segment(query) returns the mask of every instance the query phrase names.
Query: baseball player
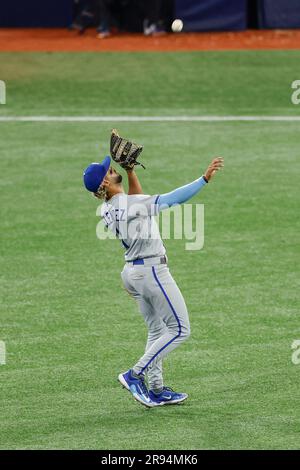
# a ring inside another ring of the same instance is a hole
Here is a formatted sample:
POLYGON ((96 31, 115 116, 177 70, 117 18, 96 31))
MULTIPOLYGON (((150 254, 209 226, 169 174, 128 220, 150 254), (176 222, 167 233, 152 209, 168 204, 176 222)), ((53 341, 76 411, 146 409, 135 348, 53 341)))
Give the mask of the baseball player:
POLYGON ((178 404, 189 398, 187 394, 176 392, 163 384, 162 362, 164 358, 190 336, 190 326, 187 308, 183 297, 168 268, 166 252, 154 216, 161 211, 174 205, 184 203, 197 194, 223 165, 222 157, 214 158, 204 174, 192 182, 165 194, 144 195, 138 178, 134 170, 134 165, 141 164, 135 160, 143 148, 120 137, 114 129, 112 136, 111 145, 111 157, 126 170, 128 179, 128 194, 125 193, 122 183, 122 175, 111 166, 111 159, 108 155, 101 163, 93 163, 84 171, 84 182, 86 189, 92 192, 98 198, 105 199, 100 211, 105 224, 119 239, 125 251, 125 265, 121 275, 124 287, 137 302, 148 328, 148 337, 145 352, 127 372, 119 374, 118 379, 137 401, 149 408, 163 405, 178 404), (147 386, 145 376, 148 380, 147 386))

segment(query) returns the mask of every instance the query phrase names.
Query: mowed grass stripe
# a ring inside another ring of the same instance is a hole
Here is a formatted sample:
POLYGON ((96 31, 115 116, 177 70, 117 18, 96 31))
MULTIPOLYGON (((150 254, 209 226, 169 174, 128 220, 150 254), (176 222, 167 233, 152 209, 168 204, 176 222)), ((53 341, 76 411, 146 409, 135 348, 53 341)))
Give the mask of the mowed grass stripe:
POLYGON ((299 106, 292 105, 291 96, 295 90, 291 88, 292 81, 300 77, 300 51, 251 51, 142 53, 0 53, 0 79, 6 82, 6 105, 0 106, 0 115, 23 116, 29 115, 76 116, 121 116, 148 116, 237 115, 241 116, 272 115, 292 115, 299 116, 299 106))
POLYGON ((300 116, 0 116, 0 122, 265 122, 295 122, 300 121, 300 116))

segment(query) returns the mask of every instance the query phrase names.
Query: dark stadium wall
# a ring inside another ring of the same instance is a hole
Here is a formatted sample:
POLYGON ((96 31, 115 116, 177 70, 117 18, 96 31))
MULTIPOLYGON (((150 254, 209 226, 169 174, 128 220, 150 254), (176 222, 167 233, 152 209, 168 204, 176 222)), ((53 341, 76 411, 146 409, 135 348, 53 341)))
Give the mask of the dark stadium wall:
POLYGON ((72 23, 73 7, 73 0, 1 0, 0 13, 0 27, 67 27, 72 23))
MULTIPOLYGON (((0 27, 67 27, 72 24, 72 19, 78 14, 84 4, 97 6, 97 2, 94 0, 87 1, 83 0, 0 0, 0 27)), ((118 7, 118 17, 119 23, 122 29, 130 31, 139 32, 143 32, 143 24, 144 14, 143 2, 152 0, 118 0, 116 3, 118 7)), ((162 18, 168 29, 173 16, 174 0, 163 0, 162 7, 162 18)), ((95 19, 90 22, 95 26, 96 24, 95 19)))
POLYGON ((258 0, 259 28, 283 28, 285 29, 300 28, 300 0, 258 0))
MULTIPOLYGON (((184 23, 185 31, 210 31, 243 30, 249 27, 256 27, 256 14, 259 28, 300 28, 300 0, 175 0, 174 18, 181 18, 184 23)), ((68 27, 72 22, 74 7, 74 0, 0 0, 0 27, 68 27)), ((142 21, 141 12, 142 0, 124 0, 124 5, 122 13, 123 26, 130 31, 142 31, 142 21), (137 12, 137 18, 133 19, 133 12, 137 12)), ((164 6, 172 10, 171 4, 174 0, 164 0, 164 6)), ((168 18, 172 13, 167 13, 168 18)))
POLYGON ((201 1, 197 0, 176 0, 175 7, 175 17, 183 20, 185 31, 215 31, 238 30, 245 30, 247 27, 247 0, 205 0, 201 1))

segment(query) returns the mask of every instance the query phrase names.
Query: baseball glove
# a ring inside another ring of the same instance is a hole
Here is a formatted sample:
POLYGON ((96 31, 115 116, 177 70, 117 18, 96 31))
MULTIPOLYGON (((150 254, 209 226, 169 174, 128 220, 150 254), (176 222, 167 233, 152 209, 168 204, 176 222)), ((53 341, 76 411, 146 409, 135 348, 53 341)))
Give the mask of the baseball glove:
POLYGON ((112 159, 119 164, 123 168, 126 170, 130 170, 134 168, 135 165, 141 165, 145 169, 144 165, 137 161, 138 156, 139 156, 143 149, 143 146, 139 145, 119 136, 117 129, 113 129, 111 133, 110 147, 110 151, 112 159))

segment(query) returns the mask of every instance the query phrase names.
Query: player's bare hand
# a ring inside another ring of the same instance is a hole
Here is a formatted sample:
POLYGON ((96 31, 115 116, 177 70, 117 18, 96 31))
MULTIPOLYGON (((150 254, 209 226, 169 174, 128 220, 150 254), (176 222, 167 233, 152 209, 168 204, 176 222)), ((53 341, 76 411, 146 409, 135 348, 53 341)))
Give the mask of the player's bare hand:
POLYGON ((208 181, 213 177, 215 173, 221 169, 224 165, 224 159, 221 157, 218 157, 214 158, 208 167, 204 175, 205 177, 208 181))

